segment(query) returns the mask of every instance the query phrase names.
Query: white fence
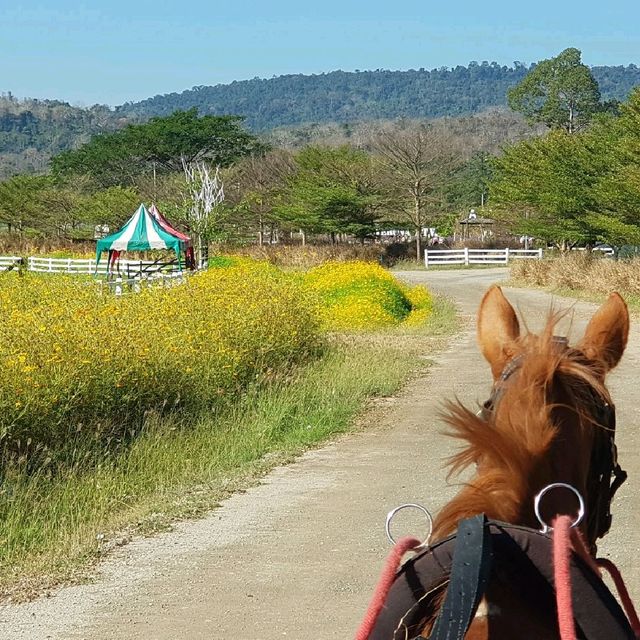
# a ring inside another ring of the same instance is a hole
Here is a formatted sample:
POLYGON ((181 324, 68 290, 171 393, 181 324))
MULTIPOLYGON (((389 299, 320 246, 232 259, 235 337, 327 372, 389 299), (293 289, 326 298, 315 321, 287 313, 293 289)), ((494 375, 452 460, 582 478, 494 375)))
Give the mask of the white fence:
POLYGON ((17 268, 21 265, 22 261, 22 257, 12 256, 0 256, 0 272, 7 271, 17 268))
MULTIPOLYGON (((45 257, 32 257, 27 258, 27 270, 35 272, 83 274, 97 274, 106 275, 108 266, 106 258, 100 262, 96 270, 96 259, 49 258, 45 257)), ((176 263, 169 265, 152 261, 136 260, 119 260, 119 271, 128 277, 161 271, 168 273, 181 272, 176 263)))
POLYGON ((511 259, 542 259, 542 249, 527 250, 499 249, 473 249, 464 248, 451 250, 431 249, 425 250, 425 267, 448 265, 461 265, 484 264, 507 265, 511 259))
MULTIPOLYGON (((119 272, 109 274, 109 280, 102 279, 97 282, 102 290, 109 290, 117 295, 139 291, 144 287, 154 286, 166 287, 184 282, 186 272, 179 269, 178 264, 135 260, 119 260, 119 272)), ((97 273, 102 276, 107 276, 107 260, 101 261, 96 271, 96 263, 94 259, 53 258, 32 256, 25 259, 15 256, 0 256, 0 272, 26 267, 27 271, 42 273, 60 273, 93 275, 97 273)))
POLYGON ((128 293, 135 293, 140 292, 142 288, 155 287, 168 287, 183 283, 186 277, 184 272, 177 272, 171 273, 157 272, 141 278, 125 278, 119 277, 109 280, 98 280, 101 292, 106 289, 118 296, 128 293))

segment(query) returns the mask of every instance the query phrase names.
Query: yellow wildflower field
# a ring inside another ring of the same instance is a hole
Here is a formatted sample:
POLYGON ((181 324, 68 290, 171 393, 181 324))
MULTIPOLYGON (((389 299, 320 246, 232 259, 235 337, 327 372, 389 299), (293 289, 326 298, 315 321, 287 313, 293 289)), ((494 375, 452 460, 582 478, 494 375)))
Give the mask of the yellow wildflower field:
POLYGON ((402 323, 414 325, 426 320, 432 309, 432 299, 428 291, 422 286, 410 287, 401 284, 386 270, 378 264, 363 261, 337 262, 331 261, 311 270, 302 277, 303 287, 319 296, 321 303, 320 313, 324 328, 333 331, 374 330, 398 325, 402 323))
POLYGON ((174 410, 188 411, 215 406, 221 396, 240 393, 244 387, 262 377, 286 369, 312 355, 322 344, 317 311, 312 300, 296 283, 273 268, 245 263, 223 270, 212 270, 193 276, 183 285, 167 289, 151 288, 134 295, 117 298, 99 290, 92 281, 65 276, 9 275, 0 278, 0 441, 5 452, 24 455, 47 447, 59 448, 78 433, 90 430, 97 439, 123 439, 139 428, 148 412, 174 410))
POLYGON ((185 284, 166 289, 148 288, 139 293, 117 298, 96 286, 91 279, 60 275, 6 274, 0 278, 0 454, 41 459, 49 452, 64 449, 78 437, 116 444, 131 438, 142 427, 149 413, 184 412, 212 409, 260 380, 285 373, 295 364, 308 360, 322 348, 324 331, 361 331, 422 322, 431 313, 431 295, 422 287, 406 288, 378 264, 363 262, 330 262, 302 274, 288 274, 269 264, 248 259, 222 259, 218 267, 188 278, 185 284))

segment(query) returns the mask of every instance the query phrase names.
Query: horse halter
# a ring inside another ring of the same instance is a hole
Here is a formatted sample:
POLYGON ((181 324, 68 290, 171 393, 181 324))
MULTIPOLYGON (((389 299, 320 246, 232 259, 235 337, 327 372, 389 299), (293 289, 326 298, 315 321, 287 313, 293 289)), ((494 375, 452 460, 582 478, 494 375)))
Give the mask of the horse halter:
MULTIPOLYGON (((617 490, 627 478, 627 472, 622 469, 617 459, 617 448, 615 442, 616 416, 614 405, 604 401, 602 397, 592 389, 589 390, 593 403, 592 422, 597 427, 592 449, 587 480, 588 505, 587 514, 587 529, 588 539, 593 541, 606 535, 610 529, 612 520, 611 503, 617 490)), ((494 384, 489 398, 483 405, 478 415, 487 422, 504 394, 507 382, 522 365, 525 356, 519 355, 508 361, 499 378, 494 384)), ((566 337, 555 336, 551 339, 560 354, 568 349, 568 341, 566 337)))

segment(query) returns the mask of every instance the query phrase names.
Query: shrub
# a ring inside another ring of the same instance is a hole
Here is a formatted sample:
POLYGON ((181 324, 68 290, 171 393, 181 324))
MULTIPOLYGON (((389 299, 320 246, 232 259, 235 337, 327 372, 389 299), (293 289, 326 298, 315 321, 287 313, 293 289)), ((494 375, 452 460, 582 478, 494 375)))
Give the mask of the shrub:
POLYGON ((318 295, 322 303, 321 314, 324 328, 335 331, 375 329, 394 326, 410 318, 412 323, 416 323, 427 318, 431 308, 431 297, 423 287, 408 288, 399 283, 390 273, 377 264, 358 261, 351 262, 329 262, 308 272, 302 279, 304 287, 318 295))

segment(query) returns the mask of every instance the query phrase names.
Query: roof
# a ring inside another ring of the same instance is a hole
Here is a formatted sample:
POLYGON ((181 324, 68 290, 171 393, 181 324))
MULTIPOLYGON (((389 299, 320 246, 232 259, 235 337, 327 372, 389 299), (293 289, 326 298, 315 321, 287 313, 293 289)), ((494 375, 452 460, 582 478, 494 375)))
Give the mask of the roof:
POLYGON ((474 218, 466 218, 459 220, 459 224, 471 224, 469 225, 478 224, 491 224, 496 223, 494 219, 478 217, 474 218))
POLYGON ((123 251, 144 251, 152 249, 171 249, 178 255, 185 246, 186 241, 166 231, 155 218, 151 216, 142 203, 137 210, 121 229, 97 241, 96 258, 98 262, 102 252, 114 250, 123 251))

